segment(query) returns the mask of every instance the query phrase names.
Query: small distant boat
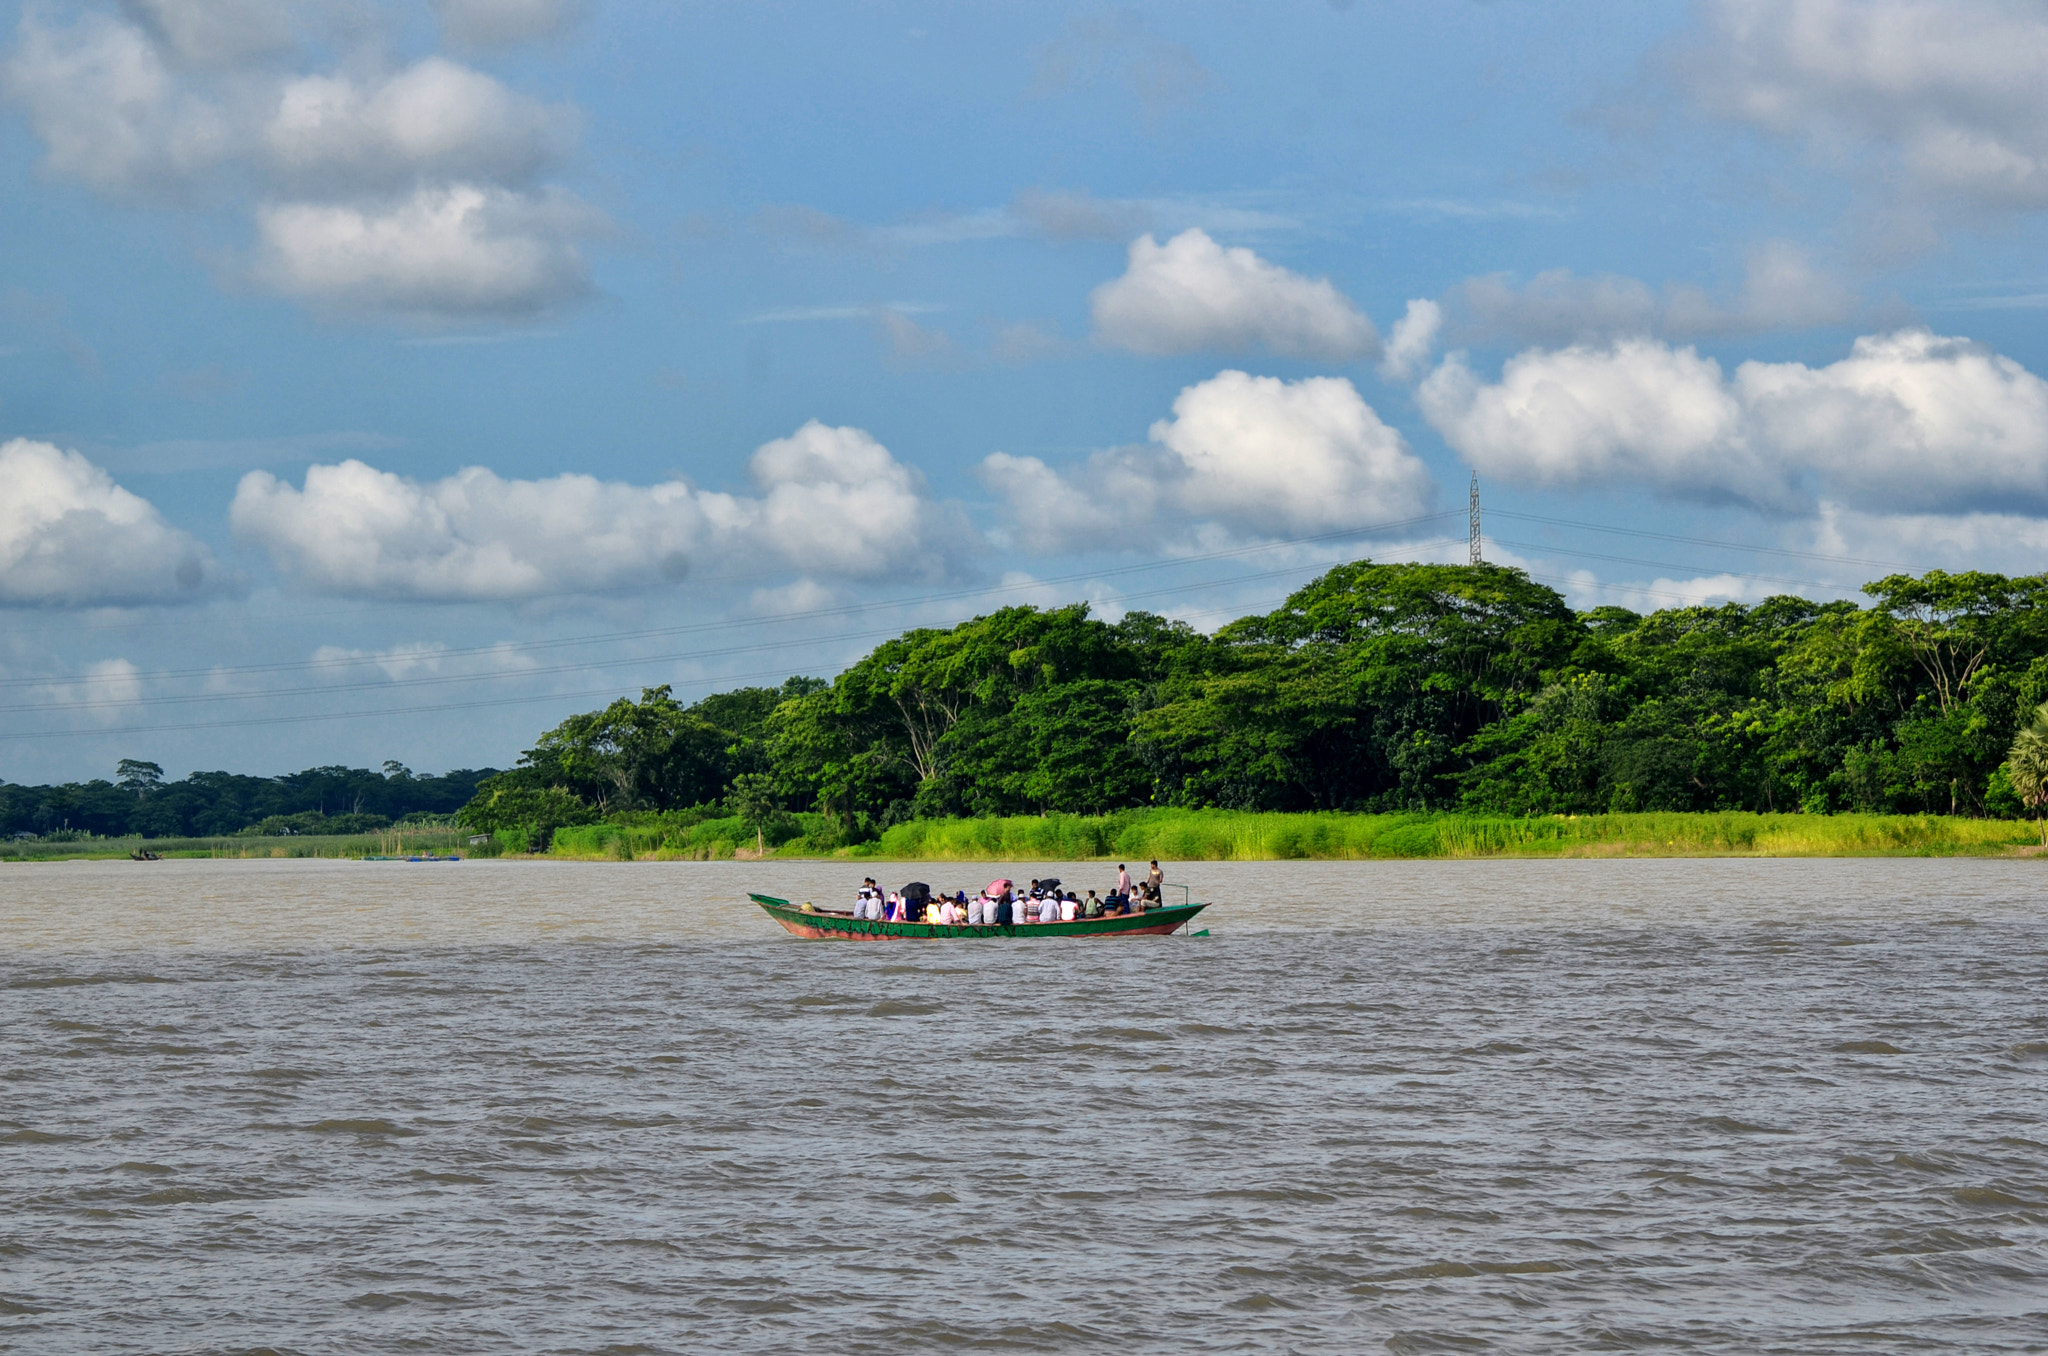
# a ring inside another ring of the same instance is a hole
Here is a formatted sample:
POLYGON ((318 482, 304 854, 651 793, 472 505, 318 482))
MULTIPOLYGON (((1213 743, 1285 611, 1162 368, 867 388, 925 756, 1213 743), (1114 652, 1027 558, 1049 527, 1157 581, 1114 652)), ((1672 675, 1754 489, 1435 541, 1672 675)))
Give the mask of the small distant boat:
POLYGON ((892 922, 853 918, 850 911, 807 910, 784 899, 749 892, 749 897, 791 934, 810 939, 888 940, 892 939, 1112 937, 1171 934, 1189 923, 1208 904, 1192 903, 1124 915, 1116 914, 1065 922, 994 925, 892 922))
POLYGON ((163 859, 157 852, 141 849, 131 850, 131 860, 138 861, 159 861, 163 859))

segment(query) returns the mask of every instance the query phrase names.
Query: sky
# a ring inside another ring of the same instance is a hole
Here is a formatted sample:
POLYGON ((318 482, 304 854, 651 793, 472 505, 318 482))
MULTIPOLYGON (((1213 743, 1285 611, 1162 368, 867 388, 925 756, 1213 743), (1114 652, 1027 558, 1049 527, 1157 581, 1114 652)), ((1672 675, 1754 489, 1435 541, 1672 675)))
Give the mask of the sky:
POLYGON ((1259 5, 556 0, 44 0, 0 5, 0 780, 110 777, 119 758, 268 775, 314 765, 505 766, 562 717, 665 682, 683 699, 803 672, 829 678, 885 637, 1019 603, 1156 611, 1205 629, 1264 609, 1339 560, 1465 561, 1468 486, 1479 478, 1486 560, 1521 567, 1583 608, 1845 597, 1895 571, 2048 569, 2048 4, 2025 0, 1581 0, 1267 0, 1259 5))

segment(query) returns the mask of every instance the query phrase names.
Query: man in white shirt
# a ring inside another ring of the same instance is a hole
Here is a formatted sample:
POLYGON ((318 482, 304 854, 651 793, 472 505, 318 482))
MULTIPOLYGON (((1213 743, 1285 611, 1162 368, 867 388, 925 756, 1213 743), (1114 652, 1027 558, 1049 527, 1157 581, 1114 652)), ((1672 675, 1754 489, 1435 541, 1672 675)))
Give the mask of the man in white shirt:
POLYGON ((970 925, 979 926, 992 922, 991 911, 992 901, 988 900, 985 894, 978 894, 968 901, 966 922, 970 925))
POLYGON ((1056 895, 1048 894, 1040 903, 1038 917, 1039 923, 1052 923, 1060 920, 1059 903, 1056 895))

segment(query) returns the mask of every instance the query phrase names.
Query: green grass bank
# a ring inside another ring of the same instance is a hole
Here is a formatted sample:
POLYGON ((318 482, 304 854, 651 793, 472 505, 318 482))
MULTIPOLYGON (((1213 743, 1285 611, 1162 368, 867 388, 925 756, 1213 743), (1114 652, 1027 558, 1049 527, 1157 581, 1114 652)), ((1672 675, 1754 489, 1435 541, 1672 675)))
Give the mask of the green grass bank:
MULTIPOLYGON (((1722 813, 1651 813, 1561 817, 1499 818, 1459 815, 1294 814, 1158 809, 1094 816, 1061 815, 915 821, 894 826, 872 841, 850 845, 836 840, 831 823, 819 815, 795 815, 768 847, 768 857, 950 861, 1091 860, 1247 861, 1270 860, 1464 859, 1506 857, 1869 856, 2011 855, 2041 842, 2039 828, 2030 822, 1925 816, 1722 813)), ((558 830, 549 857, 591 860, 672 859, 718 860, 754 856, 755 837, 735 818, 668 824, 650 815, 633 821, 558 830)))
MULTIPOLYGON (((2041 842, 2039 827, 2029 822, 1936 816, 1662 813, 1517 818, 1441 815, 1296 814, 1157 809, 1098 816, 1061 815, 915 821, 894 826, 867 843, 845 844, 824 815, 795 814, 768 840, 767 857, 947 861, 1211 861, 1748 856, 1764 857, 2014 855, 2041 842)), ((503 830, 490 842, 472 845, 463 830, 409 829, 349 836, 235 837, 180 839, 109 838, 0 843, 0 862, 123 859, 144 848, 165 858, 259 859, 342 858, 425 854, 527 858, 527 835, 503 830)), ((648 815, 558 830, 545 857, 556 860, 729 860, 754 857, 756 838, 738 818, 648 815)))

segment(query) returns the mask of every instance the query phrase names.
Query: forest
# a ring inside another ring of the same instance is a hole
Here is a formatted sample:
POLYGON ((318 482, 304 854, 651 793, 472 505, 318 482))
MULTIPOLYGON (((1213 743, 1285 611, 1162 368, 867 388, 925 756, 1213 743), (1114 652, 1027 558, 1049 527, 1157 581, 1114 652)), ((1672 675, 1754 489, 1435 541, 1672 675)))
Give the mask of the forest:
POLYGON ((33 835, 42 840, 134 836, 154 838, 341 833, 372 831, 409 817, 428 816, 447 819, 474 796, 478 785, 497 770, 458 770, 439 776, 418 776, 396 761, 386 761, 382 772, 338 766, 319 767, 281 776, 265 777, 212 771, 168 782, 157 764, 125 758, 113 779, 47 786, 23 786, 0 782, 0 836, 33 835))
POLYGON ((880 646, 830 682, 810 677, 716 694, 686 706, 660 686, 545 731, 512 769, 483 779, 459 817, 475 829, 517 831, 539 844, 558 828, 655 816, 671 823, 736 815, 767 840, 794 836, 798 812, 827 826, 804 831, 815 847, 863 843, 904 821, 1050 813, 1101 814, 1135 807, 1484 813, 1509 816, 1647 811, 1876 812, 2012 817, 2025 812, 2004 764, 2009 746, 2048 695, 2048 578, 1936 572, 1886 577, 1864 587, 1868 603, 1791 598, 1637 613, 1612 606, 1576 613, 1560 594, 1513 568, 1357 562, 1331 569, 1267 614, 1244 617, 1209 634, 1146 612, 1100 621, 1085 606, 1005 608, 948 629, 916 629, 880 646))

